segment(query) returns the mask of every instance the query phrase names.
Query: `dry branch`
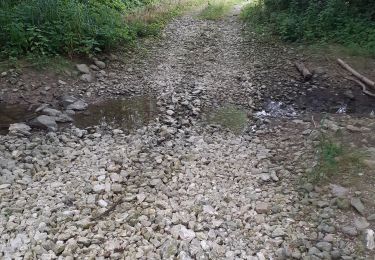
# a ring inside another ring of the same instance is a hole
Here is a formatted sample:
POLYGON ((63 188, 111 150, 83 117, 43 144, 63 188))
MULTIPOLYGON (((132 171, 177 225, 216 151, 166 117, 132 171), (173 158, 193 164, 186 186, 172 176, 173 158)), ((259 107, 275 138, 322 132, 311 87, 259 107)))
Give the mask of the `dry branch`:
POLYGON ((361 87, 362 87, 362 89, 363 93, 369 96, 374 97, 375 97, 375 94, 367 90, 366 85, 360 81, 354 78, 348 77, 345 78, 349 80, 350 80, 356 83, 361 87))
POLYGON ((362 75, 352 68, 346 63, 342 60, 341 59, 337 59, 338 63, 345 69, 349 71, 351 74, 357 78, 362 82, 371 87, 375 88, 375 82, 362 75))
POLYGON ((303 76, 305 80, 310 80, 312 78, 312 74, 303 63, 299 62, 295 62, 295 65, 298 70, 303 76))

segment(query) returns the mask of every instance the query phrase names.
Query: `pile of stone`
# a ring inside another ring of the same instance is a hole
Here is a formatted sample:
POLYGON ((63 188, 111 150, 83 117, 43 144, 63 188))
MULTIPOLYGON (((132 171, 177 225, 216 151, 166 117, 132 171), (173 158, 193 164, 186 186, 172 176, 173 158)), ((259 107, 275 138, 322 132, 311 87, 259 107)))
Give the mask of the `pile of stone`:
POLYGON ((55 109, 50 107, 49 104, 43 104, 34 111, 39 114, 37 117, 26 123, 17 123, 10 125, 9 130, 9 134, 19 136, 24 136, 30 135, 31 128, 35 128, 44 129, 50 131, 58 131, 58 123, 68 123, 74 121, 72 117, 75 113, 75 111, 81 111, 87 109, 88 105, 84 100, 69 95, 65 95, 61 97, 61 102, 62 110, 55 109))

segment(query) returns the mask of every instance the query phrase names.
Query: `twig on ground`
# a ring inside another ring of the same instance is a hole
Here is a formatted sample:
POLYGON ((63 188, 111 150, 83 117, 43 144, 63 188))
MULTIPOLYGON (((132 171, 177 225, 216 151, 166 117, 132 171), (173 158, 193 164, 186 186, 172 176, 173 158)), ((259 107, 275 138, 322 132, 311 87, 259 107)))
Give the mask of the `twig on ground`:
POLYGON ((112 206, 104 212, 98 215, 99 216, 91 217, 92 222, 93 221, 96 221, 104 217, 109 215, 111 212, 115 210, 117 206, 123 202, 123 198, 121 197, 115 202, 114 202, 112 206))

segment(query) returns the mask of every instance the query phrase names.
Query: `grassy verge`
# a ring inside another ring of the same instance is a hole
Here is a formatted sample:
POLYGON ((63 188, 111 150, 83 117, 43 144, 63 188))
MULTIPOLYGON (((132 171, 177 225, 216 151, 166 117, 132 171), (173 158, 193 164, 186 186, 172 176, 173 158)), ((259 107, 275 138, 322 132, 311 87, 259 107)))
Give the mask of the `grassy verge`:
POLYGON ((226 15, 236 3, 241 2, 238 0, 218 0, 214 1, 209 1, 207 7, 205 7, 202 11, 200 15, 201 18, 209 20, 216 20, 220 19, 226 15))
POLYGON ((334 137, 323 134, 320 139, 318 144, 316 148, 317 150, 317 163, 311 171, 307 173, 307 180, 310 182, 315 184, 328 182, 333 179, 341 179, 345 176, 346 178, 352 175, 354 176, 365 167, 363 162, 366 157, 365 153, 361 151, 351 148, 345 145, 340 142, 338 137, 334 137))

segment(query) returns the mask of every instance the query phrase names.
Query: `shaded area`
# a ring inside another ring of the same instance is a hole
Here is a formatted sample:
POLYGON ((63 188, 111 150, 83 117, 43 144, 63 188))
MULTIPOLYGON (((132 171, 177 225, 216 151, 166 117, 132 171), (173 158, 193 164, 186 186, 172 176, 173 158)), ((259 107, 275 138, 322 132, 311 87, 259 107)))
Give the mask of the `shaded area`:
POLYGON ((336 90, 320 88, 317 88, 307 92, 303 95, 299 96, 295 101, 295 103, 300 109, 315 112, 320 112, 337 113, 341 108, 346 107, 345 113, 352 114, 362 115, 367 116, 373 111, 375 111, 375 98, 363 94, 359 88, 355 89, 349 91, 344 89, 340 92, 336 90))
POLYGON ((27 107, 26 106, 18 105, 0 104, 0 134, 7 134, 8 130, 10 124, 22 122, 25 122, 29 120, 35 116, 35 113, 29 111, 27 107))
POLYGON ((156 99, 146 96, 141 96, 125 99, 111 100, 89 105, 87 111, 75 115, 74 117, 76 126, 80 128, 85 128, 95 126, 109 126, 115 128, 131 130, 145 125, 157 115, 157 108, 156 99))

